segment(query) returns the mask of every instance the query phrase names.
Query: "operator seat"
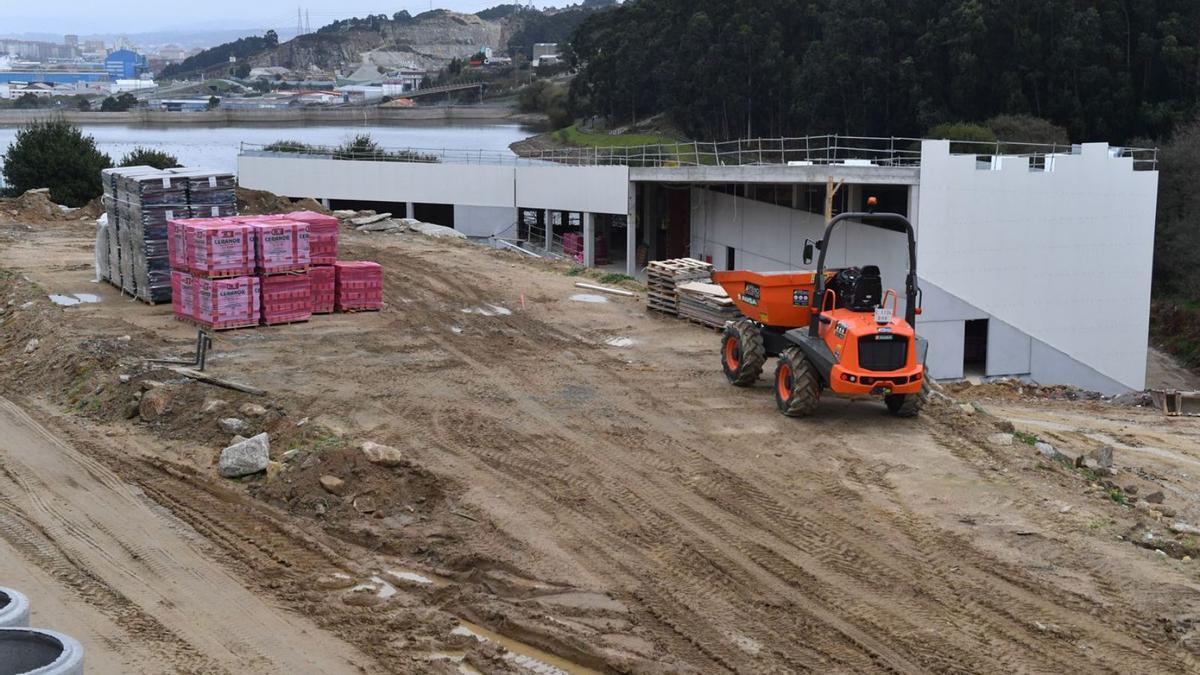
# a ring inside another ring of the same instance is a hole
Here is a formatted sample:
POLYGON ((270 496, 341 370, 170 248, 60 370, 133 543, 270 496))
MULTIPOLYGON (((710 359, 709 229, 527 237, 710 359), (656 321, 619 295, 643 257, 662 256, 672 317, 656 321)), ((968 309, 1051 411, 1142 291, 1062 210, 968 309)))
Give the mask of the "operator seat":
POLYGON ((836 295, 836 306, 858 312, 870 312, 880 305, 882 294, 882 280, 878 266, 869 265, 861 267, 849 267, 839 271, 829 285, 836 295))

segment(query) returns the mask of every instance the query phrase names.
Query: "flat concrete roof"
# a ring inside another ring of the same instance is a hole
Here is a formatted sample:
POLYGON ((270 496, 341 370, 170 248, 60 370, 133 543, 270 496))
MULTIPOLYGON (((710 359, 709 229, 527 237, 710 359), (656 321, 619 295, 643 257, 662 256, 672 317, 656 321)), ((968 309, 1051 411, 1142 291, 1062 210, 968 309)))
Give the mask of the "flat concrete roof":
POLYGON ((809 183, 824 184, 829 178, 851 184, 919 185, 920 167, 874 166, 859 166, 836 164, 822 164, 800 166, 768 165, 650 167, 646 168, 630 167, 630 180, 636 182, 731 184, 736 183, 762 183, 766 184, 809 183))

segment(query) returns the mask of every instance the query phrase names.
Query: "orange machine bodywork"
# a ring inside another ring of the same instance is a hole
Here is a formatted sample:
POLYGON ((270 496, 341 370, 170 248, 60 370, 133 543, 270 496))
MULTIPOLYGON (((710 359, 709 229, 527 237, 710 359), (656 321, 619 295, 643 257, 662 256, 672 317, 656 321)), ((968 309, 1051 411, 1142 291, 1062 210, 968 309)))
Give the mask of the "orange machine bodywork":
POLYGON ((844 308, 823 312, 822 316, 829 319, 829 323, 820 322, 819 335, 833 353, 835 361, 827 383, 834 393, 846 395, 915 394, 921 390, 924 367, 918 360, 915 345, 915 331, 903 319, 894 316, 888 324, 877 324, 873 313, 855 312, 844 308), (885 372, 866 370, 860 366, 859 344, 863 337, 883 341, 902 341, 908 344, 904 366, 899 369, 885 372))
MULTIPOLYGON (((712 272, 713 281, 723 287, 743 315, 760 323, 781 328, 792 328, 809 327, 812 315, 811 297, 815 290, 815 272, 789 272, 767 273, 739 270, 712 272)), ((826 276, 831 279, 835 272, 830 272, 826 276)))
MULTIPOLYGON (((832 371, 826 374, 828 387, 835 393, 849 396, 891 394, 916 394, 921 390, 925 367, 918 359, 914 329, 901 317, 894 316, 887 324, 876 323, 874 312, 857 312, 847 309, 831 309, 820 313, 818 334, 834 357, 832 371), (880 341, 904 341, 908 345, 904 367, 891 371, 873 371, 860 367, 859 340, 872 337, 880 341)), ((809 331, 814 311, 815 272, 792 272, 764 273, 740 270, 713 272, 713 281, 722 286, 739 309, 747 317, 774 329, 809 331)), ((826 282, 836 276, 837 270, 826 270, 826 282)), ((884 296, 884 302, 890 296, 895 301, 896 293, 889 290, 884 296)))

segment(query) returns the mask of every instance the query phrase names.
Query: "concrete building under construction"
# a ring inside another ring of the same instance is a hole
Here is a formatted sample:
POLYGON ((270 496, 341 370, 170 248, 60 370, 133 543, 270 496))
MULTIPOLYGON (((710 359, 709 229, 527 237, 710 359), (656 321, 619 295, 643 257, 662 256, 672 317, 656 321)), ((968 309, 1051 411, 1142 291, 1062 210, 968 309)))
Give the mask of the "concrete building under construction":
MULTIPOLYGON (((453 227, 473 238, 500 241, 534 250, 562 253, 563 233, 581 233, 580 262, 637 274, 649 260, 690 256, 711 261, 717 269, 801 270, 804 241, 819 239, 828 212, 864 211, 868 196, 877 197, 879 210, 904 214, 916 225, 923 310, 917 331, 931 342, 927 365, 935 378, 1013 376, 1113 393, 1144 388, 1158 170, 1154 152, 1092 143, 1059 148, 1011 144, 970 145, 934 140, 821 137, 628 149, 571 149, 524 159, 498 153, 412 150, 348 160, 321 154, 272 153, 247 146, 238 160, 241 185, 289 196, 322 198, 334 206, 378 208, 453 227)), ((885 286, 902 288, 905 259, 899 233, 876 226, 848 229, 828 253, 833 266, 873 264, 881 268, 885 286)))

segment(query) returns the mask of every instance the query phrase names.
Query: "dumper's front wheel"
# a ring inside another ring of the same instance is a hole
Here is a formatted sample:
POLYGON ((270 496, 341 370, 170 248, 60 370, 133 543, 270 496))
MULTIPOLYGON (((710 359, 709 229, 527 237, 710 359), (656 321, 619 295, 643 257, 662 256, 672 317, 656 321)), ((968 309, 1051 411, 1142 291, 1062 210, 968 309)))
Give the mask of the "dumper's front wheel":
POLYGON ((747 387, 753 385, 761 375, 766 358, 764 345, 760 327, 751 321, 744 319, 726 325, 722 340, 721 350, 723 371, 728 380, 736 386, 747 387))
POLYGON ((819 402, 821 390, 821 381, 813 365, 798 347, 789 347, 780 354, 775 376, 775 397, 778 408, 785 415, 792 417, 805 417, 814 413, 819 402))

